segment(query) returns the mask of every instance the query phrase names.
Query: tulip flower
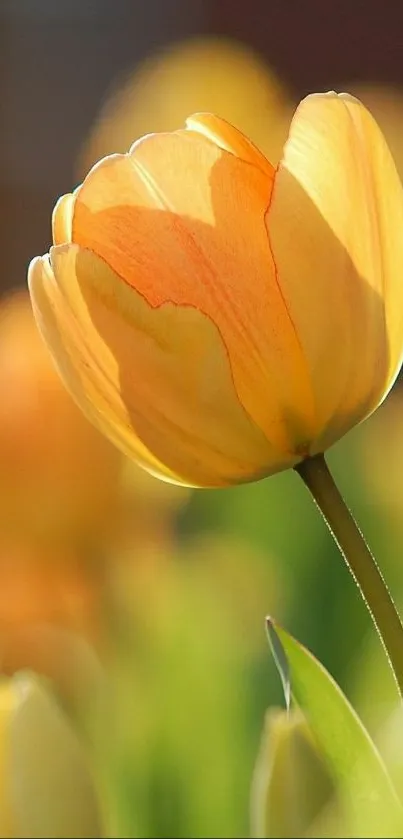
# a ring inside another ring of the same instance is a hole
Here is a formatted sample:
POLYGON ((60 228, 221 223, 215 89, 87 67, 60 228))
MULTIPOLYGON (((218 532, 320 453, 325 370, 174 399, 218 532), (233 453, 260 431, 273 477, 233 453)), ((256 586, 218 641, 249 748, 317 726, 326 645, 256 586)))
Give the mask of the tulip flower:
POLYGON ((128 154, 109 155, 94 166, 76 191, 61 198, 54 209, 51 253, 31 262, 29 283, 36 319, 68 389, 86 414, 122 451, 158 477, 182 484, 217 487, 255 480, 290 467, 327 449, 382 402, 399 372, 403 348, 403 191, 381 130, 362 104, 347 94, 308 95, 295 112, 280 162, 276 168, 237 129, 211 113, 191 116, 183 130, 146 136, 134 144, 128 154))

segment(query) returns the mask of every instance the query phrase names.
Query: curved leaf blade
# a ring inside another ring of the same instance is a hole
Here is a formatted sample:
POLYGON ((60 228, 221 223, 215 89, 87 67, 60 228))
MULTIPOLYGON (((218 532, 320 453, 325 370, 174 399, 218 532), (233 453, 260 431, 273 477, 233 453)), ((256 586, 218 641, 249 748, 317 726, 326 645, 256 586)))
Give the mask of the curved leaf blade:
POLYGON ((279 669, 283 684, 288 682, 291 695, 304 714, 334 778, 347 820, 349 835, 358 836, 401 836, 403 827, 403 810, 383 760, 364 725, 338 685, 321 663, 302 645, 268 617, 267 622, 268 638, 276 664, 279 669), (288 666, 284 673, 284 660, 288 666))

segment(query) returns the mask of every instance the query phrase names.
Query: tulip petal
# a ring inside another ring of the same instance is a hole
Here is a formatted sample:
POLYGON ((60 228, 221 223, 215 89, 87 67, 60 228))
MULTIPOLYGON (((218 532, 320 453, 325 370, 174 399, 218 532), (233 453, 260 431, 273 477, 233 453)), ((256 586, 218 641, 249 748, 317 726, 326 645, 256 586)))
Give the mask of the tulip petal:
POLYGON ((212 141, 221 148, 235 155, 245 162, 250 163, 258 167, 273 181, 275 173, 275 168, 251 141, 240 131, 225 120, 213 114, 207 113, 196 113, 186 120, 187 129, 197 132, 208 139, 212 141))
POLYGON ((278 283, 264 220, 271 193, 272 180, 262 169, 226 151, 200 134, 183 131, 171 134, 151 135, 138 142, 128 155, 118 155, 104 160, 88 175, 77 195, 73 223, 73 241, 97 254, 154 308, 168 302, 175 306, 189 306, 208 317, 217 327, 226 348, 238 397, 249 415, 263 431, 272 445, 285 455, 305 453, 313 426, 312 393, 304 357, 278 283))
MULTIPOLYGON (((133 456, 131 436, 124 422, 119 426, 113 411, 113 391, 105 396, 105 384, 102 380, 103 374, 99 375, 101 390, 94 393, 94 386, 90 377, 91 367, 87 359, 90 349, 80 359, 79 354, 83 339, 81 335, 76 341, 69 335, 74 328, 71 308, 67 309, 63 300, 63 290, 58 288, 48 255, 32 260, 28 273, 28 280, 33 308, 38 326, 51 352, 62 379, 75 400, 91 422, 121 450, 126 454, 133 456)), ((139 441, 136 447, 136 459, 142 467, 169 481, 180 483, 180 479, 173 475, 148 452, 139 441)), ((70 292, 74 292, 74 278, 77 286, 73 264, 73 274, 70 292)), ((95 359, 95 364, 102 368, 102 359, 95 359)), ((95 369, 94 380, 99 372, 95 369)))
POLYGON ((52 216, 52 229, 53 241, 55 245, 60 245, 66 243, 71 242, 72 238, 72 226, 75 198, 75 193, 67 193, 59 198, 54 208, 52 216))
POLYGON ((51 266, 46 258, 38 259, 31 265, 29 278, 31 294, 39 326, 53 354, 65 383, 84 412, 125 453, 157 476, 178 483, 199 486, 219 486, 255 479, 296 461, 273 450, 263 434, 249 419, 237 398, 225 349, 217 329, 210 320, 195 309, 165 304, 153 309, 143 297, 122 281, 99 257, 74 245, 67 245, 51 249, 51 266))
POLYGON ((374 120, 362 105, 351 97, 332 93, 308 96, 297 109, 275 180, 272 198, 266 221, 281 288, 311 372, 317 412, 317 440, 312 452, 322 450, 343 435, 350 427, 373 411, 389 390, 400 368, 403 345, 403 202, 401 185, 384 139, 374 120))

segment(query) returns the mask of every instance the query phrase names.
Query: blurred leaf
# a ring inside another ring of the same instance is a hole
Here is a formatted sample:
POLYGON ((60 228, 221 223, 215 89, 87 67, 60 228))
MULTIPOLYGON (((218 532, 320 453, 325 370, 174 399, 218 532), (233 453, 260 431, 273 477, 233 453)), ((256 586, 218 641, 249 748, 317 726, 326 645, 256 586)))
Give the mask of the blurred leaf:
POLYGON ((275 708, 267 712, 261 744, 253 778, 251 807, 252 835, 256 837, 267 837, 281 839, 300 837, 306 835, 334 794, 335 785, 328 768, 303 715, 299 710, 293 709, 290 712, 275 708))
MULTIPOLYGON (((402 836, 403 811, 392 782, 380 755, 358 716, 332 677, 312 654, 285 631, 270 619, 267 623, 269 641, 277 664, 279 660, 278 648, 282 647, 284 656, 288 661, 291 684, 291 694, 304 713, 312 732, 337 784, 339 798, 345 813, 349 836, 402 836)), ((333 833, 340 826, 333 825, 333 833)))

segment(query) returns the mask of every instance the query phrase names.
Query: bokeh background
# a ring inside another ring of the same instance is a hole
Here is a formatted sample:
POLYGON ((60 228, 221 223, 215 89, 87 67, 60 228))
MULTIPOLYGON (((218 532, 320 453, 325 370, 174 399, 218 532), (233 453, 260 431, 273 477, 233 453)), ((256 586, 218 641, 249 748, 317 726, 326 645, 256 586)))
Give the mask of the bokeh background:
MULTIPOLYGON (((396 705, 392 680, 362 601, 307 493, 294 474, 283 474, 258 484, 229 490, 192 492, 159 483, 125 461, 88 425, 64 392, 33 325, 25 283, 29 258, 49 249, 51 211, 57 197, 76 185, 99 156, 127 149, 137 137, 150 131, 177 129, 193 111, 212 110, 239 125, 274 162, 279 158, 294 106, 308 92, 332 88, 356 93, 370 107, 386 134, 399 169, 403 173, 403 6, 400 0, 326 0, 247 0, 0 0, 0 290, 0 670, 9 675, 27 667, 47 677, 83 737, 92 756, 107 824, 114 835, 148 837, 248 836, 250 788, 266 708, 284 703, 265 637, 264 616, 271 613, 316 654, 340 683, 378 741, 382 743, 382 723, 396 705)), ((403 610, 403 391, 399 383, 383 407, 364 425, 352 431, 328 456, 336 478, 367 536, 399 604, 403 610)))

